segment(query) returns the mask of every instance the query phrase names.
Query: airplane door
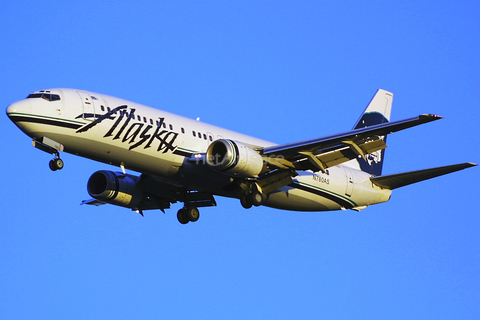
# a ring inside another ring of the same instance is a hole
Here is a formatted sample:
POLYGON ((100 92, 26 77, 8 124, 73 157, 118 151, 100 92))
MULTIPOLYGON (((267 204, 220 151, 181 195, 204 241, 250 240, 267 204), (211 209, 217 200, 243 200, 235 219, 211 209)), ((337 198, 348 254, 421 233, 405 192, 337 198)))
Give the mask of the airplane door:
POLYGON ((94 104, 92 98, 89 93, 82 91, 77 91, 81 98, 83 107, 83 118, 87 120, 94 120, 95 118, 95 111, 94 104))
POLYGON ((346 188, 345 195, 349 196, 350 197, 352 196, 354 188, 354 180, 352 172, 350 168, 344 167, 343 166, 346 176, 346 188))

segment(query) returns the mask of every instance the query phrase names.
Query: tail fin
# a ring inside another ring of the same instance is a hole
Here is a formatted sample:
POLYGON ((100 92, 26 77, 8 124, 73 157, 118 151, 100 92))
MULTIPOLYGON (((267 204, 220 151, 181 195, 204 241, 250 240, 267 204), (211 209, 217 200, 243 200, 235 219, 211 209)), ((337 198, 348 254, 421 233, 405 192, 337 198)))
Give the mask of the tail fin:
MULTIPOLYGON (((385 123, 390 121, 391 111, 393 98, 393 94, 385 90, 379 89, 370 102, 362 115, 355 125, 353 129, 358 129, 375 125, 385 123)), ((382 172, 383 163, 385 155, 385 149, 366 155, 366 157, 357 159, 360 166, 361 170, 376 176, 380 176, 382 172)), ((386 143, 386 135, 382 138, 386 143)))

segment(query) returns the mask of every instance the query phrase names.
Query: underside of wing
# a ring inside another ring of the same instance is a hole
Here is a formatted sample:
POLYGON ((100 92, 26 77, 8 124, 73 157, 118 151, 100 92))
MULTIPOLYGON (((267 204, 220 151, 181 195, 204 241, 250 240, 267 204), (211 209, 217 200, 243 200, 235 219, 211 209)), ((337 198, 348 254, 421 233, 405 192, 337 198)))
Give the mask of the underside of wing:
POLYGON ((384 141, 384 137, 388 134, 440 119, 441 117, 434 115, 426 114, 413 118, 361 128, 347 132, 315 139, 264 148, 258 150, 268 164, 284 169, 323 171, 327 168, 350 160, 359 157, 365 158, 369 154, 383 149, 387 147, 384 141))

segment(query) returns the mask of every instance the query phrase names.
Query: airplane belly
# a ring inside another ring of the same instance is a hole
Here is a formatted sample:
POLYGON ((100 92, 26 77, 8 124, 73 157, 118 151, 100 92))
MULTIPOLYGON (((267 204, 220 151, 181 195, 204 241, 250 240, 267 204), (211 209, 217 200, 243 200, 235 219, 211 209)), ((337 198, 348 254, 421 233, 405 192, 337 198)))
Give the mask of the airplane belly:
POLYGON ((293 183, 270 194, 265 205, 276 208, 299 211, 320 211, 341 210, 350 209, 359 210, 373 204, 384 202, 389 200, 391 194, 390 190, 382 189, 372 184, 368 174, 357 170, 347 171, 342 166, 329 168, 325 173, 318 172, 318 173, 307 172, 300 175, 295 178, 293 183))
POLYGON ((293 188, 285 187, 273 193, 269 194, 265 206, 279 209, 295 211, 325 211, 336 210, 341 209, 333 203, 328 203, 329 201, 315 197, 307 193, 293 188))
POLYGON ((296 177, 293 183, 270 194, 265 205, 277 208, 300 211, 324 211, 345 209, 349 209, 358 206, 356 202, 349 196, 345 193, 345 184, 346 182, 344 172, 341 168, 331 168, 325 173, 318 173, 306 172, 296 177))

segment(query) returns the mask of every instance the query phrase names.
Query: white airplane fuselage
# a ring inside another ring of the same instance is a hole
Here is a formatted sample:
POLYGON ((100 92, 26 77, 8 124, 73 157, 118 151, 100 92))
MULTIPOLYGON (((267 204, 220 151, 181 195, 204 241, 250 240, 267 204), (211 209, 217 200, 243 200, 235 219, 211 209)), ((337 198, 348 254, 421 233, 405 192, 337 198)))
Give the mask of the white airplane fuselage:
MULTIPOLYGON (((35 140, 46 138, 61 144, 60 150, 94 160, 150 175, 166 183, 187 189, 204 191, 223 196, 238 197, 236 192, 223 188, 233 181, 234 177, 216 171, 192 160, 196 154, 204 154, 211 143, 218 139, 229 139, 241 142, 253 147, 268 147, 276 144, 249 136, 157 109, 107 95, 72 89, 52 89, 44 91, 61 96, 59 100, 49 101, 42 98, 28 98, 12 104, 7 108, 7 113, 20 129, 35 140)), ((370 179, 371 175, 360 170, 355 159, 343 165, 332 166, 323 172, 301 171, 293 180, 293 184, 282 187, 270 193, 264 205, 281 209, 301 211, 320 211, 346 209, 360 210, 369 205, 388 201, 392 192, 375 185, 370 179)))

